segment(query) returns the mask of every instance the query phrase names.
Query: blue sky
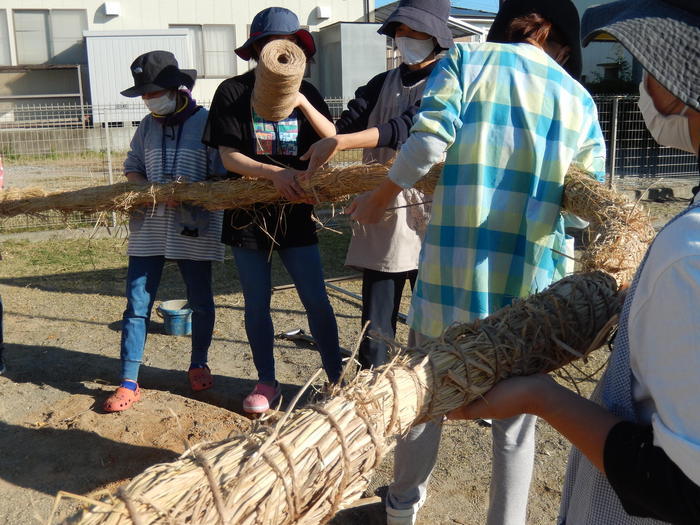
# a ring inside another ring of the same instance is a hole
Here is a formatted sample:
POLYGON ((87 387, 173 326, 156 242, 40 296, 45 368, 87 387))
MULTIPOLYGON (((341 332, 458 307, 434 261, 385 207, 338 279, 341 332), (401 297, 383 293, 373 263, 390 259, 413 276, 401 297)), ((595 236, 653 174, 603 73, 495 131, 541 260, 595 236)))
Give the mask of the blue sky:
MULTIPOLYGON (((460 7, 497 12, 499 3, 498 0, 452 0, 451 4, 456 7, 460 7)), ((375 0, 376 8, 392 2, 393 0, 375 0)))

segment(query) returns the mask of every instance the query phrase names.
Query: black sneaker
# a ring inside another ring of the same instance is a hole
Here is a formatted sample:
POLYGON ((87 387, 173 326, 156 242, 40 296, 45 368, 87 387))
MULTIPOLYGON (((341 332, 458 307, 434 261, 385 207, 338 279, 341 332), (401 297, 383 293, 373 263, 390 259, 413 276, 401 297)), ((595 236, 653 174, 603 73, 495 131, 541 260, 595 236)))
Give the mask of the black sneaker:
POLYGON ((2 375, 5 371, 5 366, 3 358, 4 345, 0 345, 0 375, 2 375))

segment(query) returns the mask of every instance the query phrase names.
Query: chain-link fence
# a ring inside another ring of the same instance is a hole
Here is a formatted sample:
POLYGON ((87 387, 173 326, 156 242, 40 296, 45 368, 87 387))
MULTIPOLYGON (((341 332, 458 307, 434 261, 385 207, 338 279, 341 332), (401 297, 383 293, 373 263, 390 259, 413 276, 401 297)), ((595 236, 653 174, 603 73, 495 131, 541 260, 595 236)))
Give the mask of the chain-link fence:
POLYGON ((607 170, 609 181, 613 184, 624 183, 625 179, 652 178, 676 179, 681 178, 696 178, 698 174, 698 163, 697 156, 680 150, 659 146, 648 131, 637 105, 639 96, 600 96, 594 97, 599 113, 599 119, 606 143, 608 159, 607 170))
MULTIPOLYGON (((122 165, 136 126, 146 113, 145 106, 138 100, 133 103, 107 107, 71 105, 40 106, 34 105, 0 108, 0 151, 5 188, 39 187, 51 191, 107 184, 122 180, 122 165)), ((682 178, 697 176, 697 159, 693 155, 657 145, 646 129, 636 104, 637 96, 595 97, 599 112, 599 117, 608 148, 608 177, 616 183, 640 177, 682 178)), ((114 218, 87 214, 73 214, 67 217, 57 214, 48 213, 38 217, 20 216, 0 222, 0 231, 62 227, 66 225, 91 225, 101 218, 111 222, 114 218)), ((356 150, 339 153, 333 161, 339 165, 346 165, 361 161, 361 152, 356 150)), ((327 102, 333 119, 339 118, 348 101, 328 98, 327 102)))

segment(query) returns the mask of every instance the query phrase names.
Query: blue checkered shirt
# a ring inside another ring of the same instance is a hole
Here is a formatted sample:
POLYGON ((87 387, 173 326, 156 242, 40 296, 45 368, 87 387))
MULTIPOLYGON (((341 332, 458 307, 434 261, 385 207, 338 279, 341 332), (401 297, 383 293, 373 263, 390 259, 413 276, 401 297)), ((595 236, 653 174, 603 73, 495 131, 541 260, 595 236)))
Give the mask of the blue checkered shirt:
POLYGON ((412 131, 432 134, 448 145, 444 169, 434 194, 432 216, 421 254, 418 280, 413 296, 409 322, 413 329, 426 336, 437 337, 452 322, 469 322, 486 316, 520 298, 541 290, 563 275, 564 268, 565 236, 561 210, 564 177, 569 167, 576 164, 590 171, 600 180, 604 179, 605 147, 594 103, 589 93, 544 52, 530 44, 457 44, 436 67, 430 77, 412 131))

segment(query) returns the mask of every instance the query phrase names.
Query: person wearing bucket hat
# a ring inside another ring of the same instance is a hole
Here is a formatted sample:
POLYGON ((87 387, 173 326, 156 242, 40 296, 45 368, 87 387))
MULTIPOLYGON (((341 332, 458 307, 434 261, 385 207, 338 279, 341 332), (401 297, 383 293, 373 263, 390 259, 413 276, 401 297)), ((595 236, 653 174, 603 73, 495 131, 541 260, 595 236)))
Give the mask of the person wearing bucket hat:
MULTIPOLYGON (((547 17, 533 9, 522 14, 509 8, 510 0, 503 5, 504 13, 499 20, 505 27, 507 43, 457 43, 432 71, 409 137, 396 157, 387 179, 374 191, 357 197, 346 210, 353 220, 371 224, 380 221, 398 192, 410 187, 447 153, 442 175, 433 194, 432 214, 419 257, 418 275, 408 319, 411 330, 410 344, 441 336, 451 324, 473 322, 533 292, 543 289, 566 272, 564 220, 561 213, 564 176, 571 164, 579 165, 603 181, 605 161, 604 143, 594 103, 589 93, 561 66, 569 61, 571 46, 558 27, 570 21, 547 17)), ((497 418, 492 421, 493 452, 491 484, 487 524, 522 525, 526 522, 528 492, 533 469, 536 417, 520 414, 507 418, 497 418)), ((414 426, 396 446, 394 479, 387 496, 388 524, 413 524, 426 496, 427 484, 437 456, 441 432, 441 420, 414 426)))
POLYGON ((292 11, 281 7, 270 7, 256 14, 250 26, 250 35, 244 44, 235 50, 236 54, 244 60, 256 59, 259 53, 256 49, 256 43, 261 48, 270 37, 281 36, 294 36, 297 44, 301 47, 309 60, 316 52, 315 43, 311 34, 300 26, 298 18, 292 11))
MULTIPOLYGON (((377 32, 393 37, 401 51, 402 62, 399 67, 375 76, 366 85, 359 88, 336 123, 337 135, 315 143, 303 157, 310 159, 307 177, 341 150, 363 148, 363 163, 389 163, 408 136, 413 117, 418 109, 427 78, 437 64, 437 54, 453 45, 452 35, 447 25, 450 8, 450 0, 402 0, 377 32)), ((424 195, 414 188, 401 193, 392 205, 393 211, 381 224, 369 225, 353 224, 351 240, 346 259, 346 265, 360 269, 363 275, 361 327, 370 320, 369 330, 377 331, 390 338, 394 337, 402 293, 407 280, 413 288, 416 279, 422 233, 429 217, 429 206, 424 195)), ((388 361, 388 349, 385 341, 365 336, 357 355, 362 368, 378 367, 388 361)))
MULTIPOLYGON (((276 251, 291 276, 306 311, 310 329, 319 349, 324 369, 331 383, 339 379, 342 367, 336 319, 326 292, 311 199, 301 188, 297 179, 307 167, 308 163, 300 159, 301 154, 320 138, 334 135, 335 131, 327 105, 315 86, 302 80, 297 97, 297 104, 290 115, 277 122, 268 121, 256 112, 252 104, 252 95, 256 80, 255 69, 244 74, 225 80, 216 91, 203 137, 205 143, 218 149, 231 178, 249 177, 270 180, 288 203, 271 205, 260 203, 249 210, 225 210, 222 241, 232 247, 244 296, 244 317, 246 330, 258 376, 258 382, 253 390, 243 401, 243 409, 250 413, 266 412, 280 396, 280 386, 276 378, 274 354, 274 332, 270 309, 271 291, 271 255, 276 251)), ((258 13, 253 20, 250 38, 236 52, 240 58, 257 60, 263 47, 272 40, 285 38, 293 41, 301 47, 309 58, 315 53, 315 47, 311 35, 300 27, 296 15, 287 9, 273 6, 258 13)))
MULTIPOLYGON (((558 521, 559 525, 608 524, 625 525, 700 524, 700 418, 697 408, 700 397, 697 379, 697 365, 700 361, 700 244, 700 199, 695 195, 688 209, 676 216, 656 235, 627 292, 608 366, 589 402, 541 375, 503 381, 480 401, 456 411, 451 417, 470 418, 499 414, 535 413, 543 417, 572 442, 558 521)), ((700 4, 695 0, 623 0, 587 9, 581 22, 585 42, 618 40, 645 69, 640 90, 640 107, 647 127, 659 143, 697 153, 700 161, 700 4)))
MULTIPOLYGON (((192 311, 191 363, 187 374, 192 391, 206 390, 214 384, 207 364, 215 317, 211 280, 212 261, 223 261, 224 250, 220 237, 223 214, 174 202, 132 211, 129 223, 128 262, 126 282, 127 306, 123 315, 121 343, 121 384, 102 406, 106 412, 125 411, 141 398, 137 381, 153 305, 166 259, 176 262, 186 285, 188 304, 192 311)), ((140 96, 150 112, 140 123, 133 137, 124 165, 125 177, 131 182, 163 184, 175 181, 196 182, 225 172, 217 151, 202 144, 201 137, 207 118, 207 111, 195 102, 190 91, 196 78, 196 71, 180 69, 172 52, 158 50, 146 53, 136 58, 130 67, 135 84, 121 93, 128 98, 140 96)))
MULTIPOLYGON (((407 138, 420 102, 428 77, 435 67, 439 53, 453 46, 452 35, 447 25, 450 9, 450 0, 402 0, 379 29, 378 33, 392 37, 400 52, 402 61, 399 67, 375 76, 366 85, 359 88, 336 124, 338 135, 316 142, 302 158, 311 161, 305 177, 309 177, 318 167, 327 162, 339 151, 363 147, 363 163, 391 161, 407 138)), ((344 264, 362 271, 362 304, 361 327, 370 322, 358 352, 358 360, 362 368, 379 367, 389 360, 388 345, 380 338, 367 336, 373 330, 388 338, 395 337, 398 314, 406 281, 413 288, 416 279, 421 242, 430 212, 429 198, 412 187, 400 193, 391 205, 392 210, 380 224, 363 225, 352 223, 352 236, 344 264)), ((387 518, 389 525, 403 518, 387 502, 387 518)))

